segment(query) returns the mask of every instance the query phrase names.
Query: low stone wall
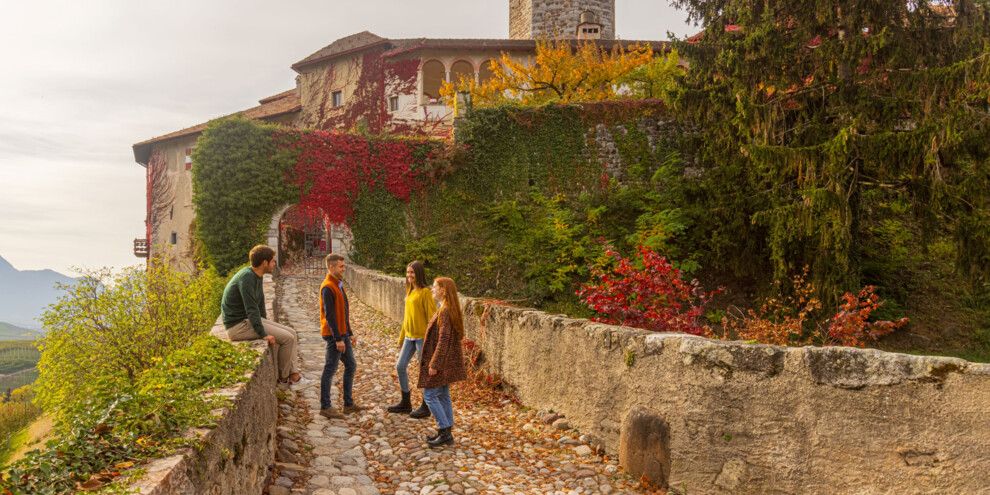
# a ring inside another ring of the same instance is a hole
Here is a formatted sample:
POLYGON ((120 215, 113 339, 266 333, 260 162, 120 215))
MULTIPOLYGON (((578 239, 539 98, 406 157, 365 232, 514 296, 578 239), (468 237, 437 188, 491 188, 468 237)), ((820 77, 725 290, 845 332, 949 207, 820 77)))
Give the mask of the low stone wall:
MULTIPOLYGON (((951 358, 916 356, 850 348, 788 348, 711 340, 687 335, 661 334, 558 316, 528 309, 467 302, 465 310, 466 336, 481 346, 489 369, 516 387, 517 398, 530 407, 564 413, 572 426, 594 437, 608 453, 618 453, 625 466, 666 477, 669 486, 703 494, 824 493, 886 494, 957 493, 990 494, 990 366, 951 358), (645 468, 634 461, 645 456, 651 460, 645 468), (479 318, 489 308, 483 327, 479 318)), ((345 274, 355 296, 393 318, 401 318, 404 281, 352 265, 345 274)))
MULTIPOLYGON (((256 368, 250 374, 247 381, 215 392, 230 398, 229 406, 217 411, 218 420, 216 428, 188 431, 187 436, 202 435, 202 449, 185 449, 170 457, 155 460, 143 467, 147 470, 146 476, 129 487, 143 495, 235 494, 260 495, 266 486, 275 455, 277 418, 276 373, 273 354, 265 341, 257 340, 237 344, 247 346, 257 351, 259 356, 256 368)), ((265 287, 269 315, 274 294, 271 280, 266 280, 265 287)), ((229 340, 221 326, 211 330, 214 336, 223 340, 229 340)))

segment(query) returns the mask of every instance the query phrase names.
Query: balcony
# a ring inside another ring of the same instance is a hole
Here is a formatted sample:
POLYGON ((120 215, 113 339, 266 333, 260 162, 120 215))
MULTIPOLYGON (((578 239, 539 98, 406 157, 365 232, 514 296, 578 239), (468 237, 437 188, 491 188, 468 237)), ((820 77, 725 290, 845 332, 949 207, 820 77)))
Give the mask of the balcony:
POLYGON ((147 258, 149 255, 149 251, 148 240, 143 238, 134 239, 133 243, 134 255, 140 258, 147 258))

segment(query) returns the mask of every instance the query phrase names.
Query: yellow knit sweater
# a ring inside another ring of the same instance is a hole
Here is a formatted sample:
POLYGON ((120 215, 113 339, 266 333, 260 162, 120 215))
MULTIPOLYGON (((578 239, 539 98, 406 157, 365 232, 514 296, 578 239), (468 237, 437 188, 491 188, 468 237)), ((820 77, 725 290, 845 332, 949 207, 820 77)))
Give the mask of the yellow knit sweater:
POLYGON ((402 326, 399 339, 400 344, 405 338, 418 339, 424 339, 428 323, 436 309, 435 301, 433 300, 431 290, 428 286, 420 289, 415 289, 409 292, 405 299, 405 308, 402 326))

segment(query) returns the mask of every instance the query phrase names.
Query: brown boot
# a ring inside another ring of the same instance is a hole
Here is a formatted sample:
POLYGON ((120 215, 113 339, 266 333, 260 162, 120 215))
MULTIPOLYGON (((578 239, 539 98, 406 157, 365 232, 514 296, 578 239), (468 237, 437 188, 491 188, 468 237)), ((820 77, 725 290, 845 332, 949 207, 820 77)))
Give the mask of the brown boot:
POLYGON ((344 419, 344 414, 338 410, 331 407, 332 408, 322 409, 318 412, 322 416, 329 419, 344 419))
POLYGON ((367 409, 366 407, 355 404, 348 406, 345 405, 343 408, 343 413, 345 414, 349 414, 355 412, 363 411, 363 410, 367 409))

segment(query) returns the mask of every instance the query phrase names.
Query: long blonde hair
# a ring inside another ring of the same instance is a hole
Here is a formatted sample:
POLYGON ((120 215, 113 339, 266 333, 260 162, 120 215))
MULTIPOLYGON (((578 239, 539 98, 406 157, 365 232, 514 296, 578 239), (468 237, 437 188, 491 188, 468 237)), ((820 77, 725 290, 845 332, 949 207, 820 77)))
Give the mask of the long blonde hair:
POLYGON ((438 277, 433 281, 440 287, 443 292, 443 298, 441 311, 447 311, 455 331, 459 338, 463 338, 464 332, 462 313, 458 296, 456 285, 453 280, 447 277, 438 277))

